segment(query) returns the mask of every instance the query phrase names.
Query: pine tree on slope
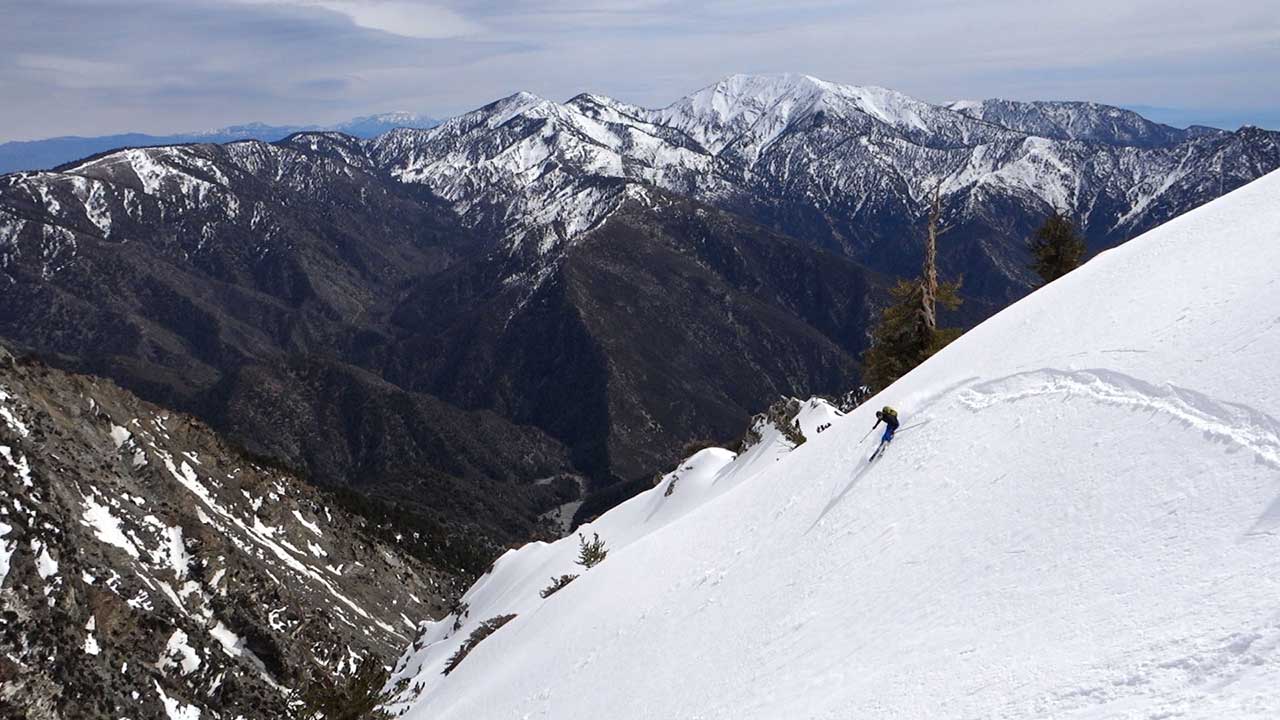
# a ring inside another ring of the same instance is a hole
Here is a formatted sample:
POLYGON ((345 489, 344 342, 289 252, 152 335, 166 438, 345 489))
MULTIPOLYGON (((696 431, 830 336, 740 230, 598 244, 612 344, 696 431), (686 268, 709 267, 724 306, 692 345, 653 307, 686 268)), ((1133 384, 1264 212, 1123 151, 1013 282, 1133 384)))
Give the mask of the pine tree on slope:
POLYGON ((937 304, 953 311, 962 303, 959 293, 961 282, 939 282, 936 264, 936 240, 950 228, 941 226, 940 184, 934 191, 930 210, 921 278, 912 281, 900 280, 890 292, 893 302, 883 310, 881 319, 872 330, 872 343, 863 356, 862 381, 876 393, 904 375, 961 334, 959 328, 939 328, 937 322, 937 304))
POLYGON ((1031 266, 1046 284, 1066 274, 1080 265, 1086 251, 1086 243, 1076 232, 1072 222, 1055 210, 1035 233, 1029 244, 1034 260, 1031 266))

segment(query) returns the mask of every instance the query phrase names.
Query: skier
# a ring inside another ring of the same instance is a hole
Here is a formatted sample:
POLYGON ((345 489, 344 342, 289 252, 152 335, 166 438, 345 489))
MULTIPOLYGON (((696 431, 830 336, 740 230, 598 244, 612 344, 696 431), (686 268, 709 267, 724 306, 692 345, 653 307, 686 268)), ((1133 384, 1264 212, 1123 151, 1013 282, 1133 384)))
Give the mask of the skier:
POLYGON ((891 441, 900 424, 898 418, 896 410, 886 405, 882 410, 876 412, 877 421, 873 428, 877 427, 882 422, 886 423, 886 428, 882 437, 882 443, 887 443, 891 441))
POLYGON ((886 428, 883 434, 881 442, 879 446, 870 459, 873 460, 881 454, 886 446, 892 440, 895 433, 899 426, 899 422, 896 410, 886 405, 882 410, 876 412, 877 421, 873 427, 873 431, 882 422, 886 423, 886 428))

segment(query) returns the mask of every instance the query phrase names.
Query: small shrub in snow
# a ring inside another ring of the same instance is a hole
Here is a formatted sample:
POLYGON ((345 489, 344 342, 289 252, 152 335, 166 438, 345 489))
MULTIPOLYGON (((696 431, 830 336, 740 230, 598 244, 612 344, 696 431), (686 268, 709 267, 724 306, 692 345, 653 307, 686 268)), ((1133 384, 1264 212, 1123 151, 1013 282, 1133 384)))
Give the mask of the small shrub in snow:
POLYGON ((604 542, 599 538, 598 533, 593 533, 593 541, 587 541, 583 535, 579 533, 580 545, 579 557, 577 563, 589 569, 600 563, 606 558, 608 551, 604 542))
POLYGON ((802 403, 796 398, 783 398, 772 403, 766 411, 753 416, 751 424, 738 445, 738 453, 744 453, 762 440, 764 430, 771 424, 796 448, 807 440, 800 427, 797 416, 802 408, 802 403))
POLYGON ((561 589, 578 577, 578 574, 565 574, 557 578, 553 578, 549 586, 540 591, 540 596, 545 599, 561 589))
POLYGON ((451 614, 455 617, 452 629, 455 632, 459 630, 465 617, 469 615, 469 605, 464 602, 457 602, 451 610, 451 614))
POLYGON ((449 675, 478 644, 508 622, 516 617, 515 613, 494 617, 484 621, 474 630, 468 638, 448 660, 442 674, 449 675))

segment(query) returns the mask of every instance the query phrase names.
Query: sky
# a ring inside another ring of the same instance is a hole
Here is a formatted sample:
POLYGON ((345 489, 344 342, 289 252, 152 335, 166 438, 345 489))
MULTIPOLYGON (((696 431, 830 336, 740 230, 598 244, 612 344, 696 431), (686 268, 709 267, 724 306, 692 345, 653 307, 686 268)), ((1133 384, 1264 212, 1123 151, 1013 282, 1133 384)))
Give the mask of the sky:
POLYGON ((457 114, 522 89, 560 101, 585 90, 656 108, 733 73, 803 72, 834 82, 885 86, 930 101, 983 98, 1091 100, 1134 108, 1160 122, 1280 128, 1280 15, 1273 0, 1077 0, 1051 3, 1020 0, 690 1, 684 0, 476 0, 471 2, 399 0, 0 0, 0 141, 135 131, 158 134, 206 129, 253 121, 277 124, 328 124, 371 113, 404 110, 440 117, 457 114))

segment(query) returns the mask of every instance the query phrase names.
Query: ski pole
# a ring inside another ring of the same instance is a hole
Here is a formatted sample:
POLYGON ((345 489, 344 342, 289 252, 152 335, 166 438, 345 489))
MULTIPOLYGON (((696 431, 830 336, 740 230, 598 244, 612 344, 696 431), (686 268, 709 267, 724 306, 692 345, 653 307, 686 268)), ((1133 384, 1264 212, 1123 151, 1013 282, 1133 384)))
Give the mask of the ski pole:
POLYGON ((875 427, 873 427, 858 443, 859 445, 867 439, 872 433, 875 429, 875 427))

